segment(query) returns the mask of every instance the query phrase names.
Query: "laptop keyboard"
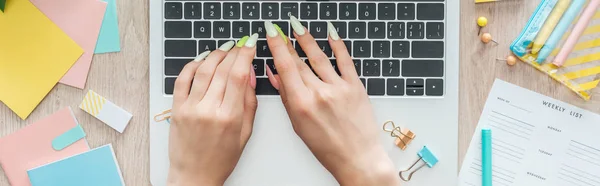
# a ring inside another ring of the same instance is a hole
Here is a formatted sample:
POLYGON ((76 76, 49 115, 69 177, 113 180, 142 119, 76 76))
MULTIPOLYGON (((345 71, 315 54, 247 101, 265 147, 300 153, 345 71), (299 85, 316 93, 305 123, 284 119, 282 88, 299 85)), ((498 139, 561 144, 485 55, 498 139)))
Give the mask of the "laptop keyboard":
POLYGON ((327 40, 327 21, 331 21, 338 30, 354 60, 356 71, 370 96, 405 97, 438 97, 444 95, 445 49, 445 0, 399 0, 395 2, 294 2, 290 1, 276 2, 271 1, 259 2, 230 1, 220 2, 200 1, 164 0, 164 94, 172 95, 175 80, 185 64, 191 61, 196 55, 207 50, 214 50, 223 43, 254 33, 259 33, 256 57, 253 64, 257 78, 256 95, 275 95, 279 93, 270 85, 265 68, 270 68, 277 73, 265 37, 264 20, 270 20, 279 25, 285 34, 291 37, 292 42, 301 58, 306 58, 306 54, 301 50, 299 44, 295 41, 289 20, 289 15, 297 16, 315 38, 322 51, 330 57, 330 61, 338 73, 337 64, 327 40))

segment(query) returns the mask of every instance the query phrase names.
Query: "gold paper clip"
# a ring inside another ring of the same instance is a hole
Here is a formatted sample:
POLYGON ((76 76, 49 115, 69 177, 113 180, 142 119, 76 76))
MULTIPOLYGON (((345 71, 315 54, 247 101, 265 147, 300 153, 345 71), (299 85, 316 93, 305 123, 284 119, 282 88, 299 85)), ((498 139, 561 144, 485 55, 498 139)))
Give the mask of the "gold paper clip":
POLYGON ((400 171, 399 174, 400 178, 405 181, 410 181, 414 173, 416 172, 425 166, 427 166, 431 169, 436 163, 437 165, 438 160, 434 154, 426 147, 428 146, 424 146, 418 153, 419 159, 412 164, 409 168, 403 171, 400 171), (403 177, 403 173, 407 172, 414 168, 417 163, 421 162, 423 160, 423 164, 415 169, 415 170, 409 173, 408 178, 403 177))
POLYGON ((171 109, 167 109, 169 110, 166 110, 154 116, 154 121, 159 122, 165 121, 166 119, 168 122, 171 117, 170 112, 171 114, 171 109))
POLYGON ((395 143, 397 146, 403 150, 405 150, 407 146, 416 136, 412 131, 405 128, 397 127, 393 121, 389 120, 383 124, 383 130, 390 133, 391 136, 396 138, 395 143), (387 127, 389 126, 390 124, 392 128, 387 127))

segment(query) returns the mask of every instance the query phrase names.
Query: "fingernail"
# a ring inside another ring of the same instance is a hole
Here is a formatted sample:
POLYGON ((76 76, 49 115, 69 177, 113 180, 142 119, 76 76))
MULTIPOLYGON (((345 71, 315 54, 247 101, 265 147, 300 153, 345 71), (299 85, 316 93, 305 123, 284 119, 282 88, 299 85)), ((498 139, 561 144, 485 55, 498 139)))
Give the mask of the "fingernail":
POLYGON ((273 24, 271 21, 265 21, 264 24, 264 26, 268 36, 271 37, 275 37, 279 34, 278 33, 273 24))
POLYGON ((249 38, 249 36, 245 36, 241 38, 238 42, 236 46, 239 48, 243 47, 249 38))
POLYGON ((304 35, 305 33, 305 28, 295 16, 290 16, 290 21, 293 29, 296 34, 300 35, 304 35))
POLYGON ((254 47, 256 45, 258 37, 258 34, 257 33, 253 34, 247 41, 246 40, 245 47, 254 47))
POLYGON ((202 53, 197 56, 193 61, 195 62, 199 62, 205 59, 211 52, 212 51, 206 51, 202 53))
POLYGON ((337 41, 338 40, 340 39, 339 34, 338 36, 337 30, 332 23, 328 21, 328 30, 330 38, 337 41))
POLYGON ((235 44, 235 42, 233 41, 229 41, 223 44, 219 47, 219 50, 226 52, 227 52, 232 49, 235 44))
POLYGON ((282 29, 276 24, 274 24, 275 29, 279 32, 279 34, 285 42, 286 44, 288 43, 288 39, 285 33, 283 33, 282 29))

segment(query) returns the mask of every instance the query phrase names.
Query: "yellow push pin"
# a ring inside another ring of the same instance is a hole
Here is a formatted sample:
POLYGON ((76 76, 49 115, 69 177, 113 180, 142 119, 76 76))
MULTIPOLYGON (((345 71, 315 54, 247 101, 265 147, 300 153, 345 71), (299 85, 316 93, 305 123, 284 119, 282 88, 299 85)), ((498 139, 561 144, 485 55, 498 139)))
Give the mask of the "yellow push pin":
POLYGON ((499 58, 496 60, 501 61, 506 61, 506 63, 510 66, 514 66, 517 62, 517 58, 512 55, 510 55, 505 58, 507 59, 501 59, 499 58))
POLYGON ((488 19, 485 17, 479 17, 477 20, 477 25, 479 26, 479 30, 478 35, 482 34, 481 33, 482 28, 486 26, 487 26, 488 22, 488 19))
POLYGON ((481 41, 484 43, 495 42, 493 43, 500 44, 497 41, 493 40, 492 35, 489 33, 485 33, 481 35, 481 41))

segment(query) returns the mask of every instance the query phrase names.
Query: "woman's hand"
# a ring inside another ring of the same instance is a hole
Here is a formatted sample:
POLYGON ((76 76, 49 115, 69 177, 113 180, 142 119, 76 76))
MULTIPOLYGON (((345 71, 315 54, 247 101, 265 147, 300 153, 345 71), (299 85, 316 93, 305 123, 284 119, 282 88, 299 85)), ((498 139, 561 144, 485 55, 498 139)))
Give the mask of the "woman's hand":
POLYGON ((256 82, 254 72, 251 67, 256 52, 255 45, 258 37, 255 33, 251 38, 246 37, 240 41, 236 47, 232 49, 236 42, 230 41, 208 55, 208 51, 199 55, 196 59, 185 66, 175 83, 173 99, 172 116, 169 140, 169 151, 170 165, 168 185, 201 185, 205 186, 222 185, 234 169, 251 134, 253 124, 257 106, 255 91, 256 82))
POLYGON ((267 72, 270 80, 274 87, 279 90, 283 102, 291 119, 295 132, 299 135, 316 157, 333 175, 341 185, 399 185, 399 180, 391 161, 381 144, 377 132, 377 125, 372 108, 365 90, 357 74, 351 57, 348 53, 345 44, 339 37, 332 24, 328 22, 329 43, 336 57, 339 70, 341 77, 337 74, 328 57, 322 51, 314 39, 296 18, 292 16, 291 21, 297 41, 307 55, 310 63, 318 78, 306 63, 302 61, 286 37, 282 37, 276 26, 267 20, 265 26, 269 47, 273 56, 278 75, 274 75, 269 68, 267 72))

